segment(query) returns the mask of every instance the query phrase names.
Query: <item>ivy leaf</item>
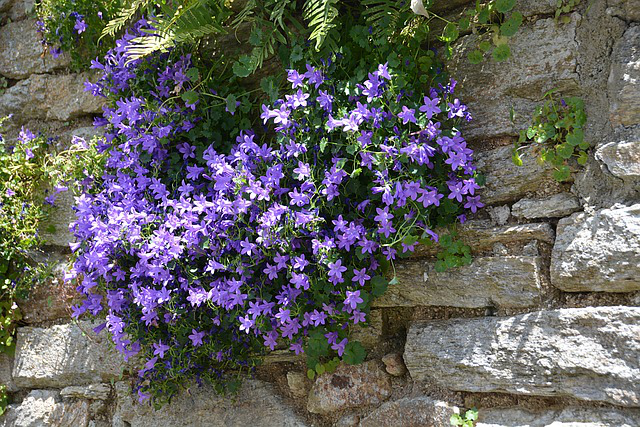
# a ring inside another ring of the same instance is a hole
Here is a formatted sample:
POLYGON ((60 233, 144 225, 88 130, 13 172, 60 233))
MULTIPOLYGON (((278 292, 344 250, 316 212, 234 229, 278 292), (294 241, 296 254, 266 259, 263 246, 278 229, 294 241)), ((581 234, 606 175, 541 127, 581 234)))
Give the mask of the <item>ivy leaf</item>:
POLYGON ((567 143, 574 147, 579 145, 583 142, 584 138, 584 133, 582 129, 576 129, 570 134, 566 137, 567 143))
POLYGON ((476 49, 468 54, 468 59, 471 64, 478 64, 482 62, 484 58, 483 52, 480 50, 476 49))
POLYGON ((505 13, 511 11, 514 7, 516 3, 516 0, 496 0, 494 4, 495 4, 496 10, 501 13, 505 13))
POLYGON ((481 24, 486 24, 489 22, 490 14, 489 10, 485 8, 486 9, 482 9, 478 14, 478 22, 481 24))
POLYGON ((458 24, 461 31, 466 31, 470 26, 470 19, 467 17, 465 17, 460 20, 458 24))
POLYGON ((564 143, 566 144, 562 144, 557 147, 556 151, 558 155, 559 156, 564 159, 569 159, 573 154, 574 149, 571 145, 564 143))
POLYGON ((366 356, 366 352, 360 343, 356 341, 357 342, 351 342, 346 345, 344 354, 343 355, 343 361, 348 364, 353 365, 359 364, 363 362, 366 356))
POLYGON ((492 47, 491 43, 485 40, 479 43, 478 48, 484 52, 488 52, 491 48, 492 47))
POLYGON ((188 77, 191 82, 196 82, 199 78, 199 72, 198 68, 192 67, 194 68, 191 68, 184 74, 188 77))
POLYGON ((291 63, 295 63, 303 59, 303 55, 304 51, 300 45, 296 44, 291 51, 290 59, 291 63))
POLYGON ((501 44, 494 49, 492 53, 493 58, 498 62, 500 62, 504 61, 509 58, 511 54, 510 47, 506 44, 501 44))
POLYGON ((500 28, 501 35, 506 37, 510 37, 517 33, 518 30, 523 21, 523 17, 521 13, 517 12, 513 12, 510 18, 503 23, 500 28))
POLYGON ((239 77, 246 77, 250 75, 254 70, 254 66, 252 58, 248 55, 245 54, 240 57, 238 61, 234 63, 232 69, 234 74, 239 77))
POLYGON ((588 157, 585 151, 580 151, 579 157, 578 157, 577 161, 580 165, 584 165, 587 163, 588 157))

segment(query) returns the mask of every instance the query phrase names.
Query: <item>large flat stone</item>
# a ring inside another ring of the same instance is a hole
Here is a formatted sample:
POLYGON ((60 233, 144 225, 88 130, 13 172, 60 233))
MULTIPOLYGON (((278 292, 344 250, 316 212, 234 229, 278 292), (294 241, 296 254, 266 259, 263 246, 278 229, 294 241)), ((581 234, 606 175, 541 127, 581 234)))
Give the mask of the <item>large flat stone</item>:
MULTIPOLYGON (((519 224, 500 226, 494 226, 492 222, 488 220, 469 220, 457 227, 457 236, 462 242, 471 247, 472 253, 476 254, 485 252, 491 250, 496 243, 507 244, 523 244, 534 240, 552 245, 555 238, 555 234, 553 229, 550 224, 541 222, 539 223, 519 224)), ((439 248, 434 245, 430 246, 418 245, 415 252, 415 257, 437 256, 439 248)), ((435 231, 442 234, 447 234, 447 230, 440 229, 435 231)))
POLYGON ((37 32, 34 18, 21 21, 9 23, 0 29, 0 75, 14 79, 22 79, 27 77, 32 74, 41 73, 47 73, 59 68, 66 67, 69 63, 69 58, 67 54, 60 55, 56 60, 51 54, 45 54, 37 32))
POLYGON ((546 163, 541 166, 536 160, 536 156, 530 146, 523 151, 523 166, 514 165, 512 159, 512 146, 505 146, 477 153, 476 162, 478 169, 486 176, 486 183, 481 192, 483 204, 496 204, 514 201, 533 193, 544 193, 557 186, 553 176, 553 168, 546 163))
POLYGON ((550 197, 541 199, 521 199, 513 205, 511 211, 514 216, 521 218, 531 219, 548 218, 556 218, 566 216, 582 209, 580 202, 577 197, 569 193, 560 193, 550 197))
POLYGON ((621 18, 627 21, 640 21, 640 0, 608 0, 609 12, 613 15, 621 18))
POLYGON ((479 420, 475 427, 636 427, 640 426, 640 410, 634 409, 592 408, 577 407, 553 408, 534 411, 515 408, 479 409, 479 420))
POLYGON ((458 391, 483 392, 502 392, 516 394, 544 396, 566 396, 589 401, 600 401, 622 406, 640 406, 640 312, 640 307, 599 307, 541 311, 512 317, 467 319, 416 322, 409 328, 404 355, 406 364, 412 378, 417 381, 432 378, 446 388, 458 391))
POLYGON ((155 411, 147 404, 139 404, 136 398, 131 395, 129 384, 122 382, 116 383, 117 405, 113 418, 113 427, 154 427, 161 426, 184 427, 206 426, 215 427, 245 427, 250 426, 273 427, 307 427, 306 423, 293 412, 274 391, 270 384, 255 380, 251 380, 244 383, 237 395, 222 397, 218 396, 212 388, 206 386, 200 387, 195 386, 190 388, 189 393, 183 392, 160 410, 155 411))
POLYGON ((6 386, 8 392, 14 392, 18 390, 18 388, 13 381, 12 375, 13 363, 13 357, 10 356, 4 353, 0 353, 0 384, 6 386))
POLYGON ((20 81, 8 89, 0 97, 0 117, 13 113, 14 117, 13 124, 17 121, 23 123, 30 119, 60 120, 65 121, 86 114, 98 113, 102 111, 103 99, 93 96, 89 93, 84 91, 84 82, 91 77, 88 73, 60 75, 36 74, 32 75, 27 79, 20 81))
POLYGON ((44 240, 46 245, 58 246, 60 247, 69 248, 69 243, 74 242, 75 238, 69 229, 69 224, 77 219, 73 207, 75 203, 74 195, 68 190, 57 195, 53 208, 40 226, 40 235, 44 240))
POLYGON ((342 364, 332 373, 325 373, 317 378, 309 394, 307 404, 307 410, 312 413, 321 414, 328 414, 345 409, 369 405, 379 405, 391 395, 392 389, 390 378, 384 371, 378 361, 370 361, 359 365, 350 365, 342 364))
POLYGON ((608 85, 609 97, 611 101, 610 114, 611 122, 615 125, 622 125, 627 126, 640 124, 640 48, 638 42, 640 38, 640 25, 632 25, 625 32, 622 38, 616 42, 612 55, 612 62, 608 85))
POLYGON ((595 153, 595 158, 605 164, 608 171, 613 175, 627 181, 640 179, 640 125, 634 127, 618 129, 615 133, 616 140, 598 146, 595 153))
POLYGON ((476 258, 470 265, 456 268, 443 272, 436 272, 431 261, 410 261, 397 263, 396 270, 397 284, 389 286, 384 295, 374 301, 373 305, 377 307, 422 306, 445 306, 475 308, 497 306, 507 308, 520 308, 538 306, 541 301, 541 258, 533 256, 513 256, 509 257, 486 257, 476 258))
POLYGON ((448 70, 459 83, 456 95, 467 104, 474 120, 463 128, 465 136, 470 139, 485 138, 508 135, 517 135, 520 129, 526 128, 531 119, 531 114, 546 91, 555 88, 564 93, 578 91, 579 77, 576 71, 578 46, 576 40, 576 28, 581 17, 575 12, 571 17, 571 22, 565 25, 559 26, 551 19, 542 19, 523 26, 509 42, 512 54, 508 60, 499 63, 490 59, 478 64, 471 64, 467 57, 468 53, 477 48, 479 35, 471 35, 464 37, 454 45, 454 56, 448 64, 448 70), (515 125, 510 119, 510 110, 512 105, 516 113, 515 125))
POLYGON ((18 329, 16 354, 13 371, 14 382, 19 386, 28 388, 47 387, 62 387, 100 382, 106 382, 120 377, 125 366, 121 355, 109 346, 108 339, 105 332, 97 336, 92 329, 94 323, 83 321, 78 326, 71 324, 53 326, 48 328, 24 327, 18 329))
POLYGON ((551 259, 551 283, 558 288, 570 292, 586 291, 627 292, 640 290, 640 203, 629 207, 619 205, 598 211, 593 214, 579 213, 558 221, 557 236, 551 259))
POLYGON ((386 402, 378 408, 373 411, 360 421, 359 427, 451 427, 450 419, 453 414, 459 413, 458 408, 450 405, 445 402, 435 400, 425 396, 411 398, 404 398, 394 401, 386 402))

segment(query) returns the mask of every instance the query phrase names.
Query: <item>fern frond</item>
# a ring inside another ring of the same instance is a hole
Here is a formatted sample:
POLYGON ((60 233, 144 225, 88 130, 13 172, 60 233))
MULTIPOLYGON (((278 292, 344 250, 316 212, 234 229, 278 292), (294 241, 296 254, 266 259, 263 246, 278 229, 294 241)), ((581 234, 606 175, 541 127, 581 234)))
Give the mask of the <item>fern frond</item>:
POLYGON ((331 30, 337 26, 336 19, 338 15, 338 10, 336 6, 339 0, 307 0, 304 5, 303 10, 303 17, 308 23, 311 33, 308 40, 315 41, 315 48, 318 49, 327 41, 331 44, 335 44, 334 40, 327 40, 331 30))
POLYGON ((148 35, 138 37, 132 40, 127 50, 130 62, 157 51, 165 51, 177 43, 194 43, 201 38, 209 35, 226 33, 222 24, 229 14, 217 3, 203 0, 188 0, 174 10, 165 7, 163 16, 158 17, 154 24, 155 30, 148 30, 148 35))
POLYGON ((398 4, 397 2, 386 0, 363 0, 362 4, 365 8, 363 14, 367 22, 372 28, 372 33, 378 38, 389 38, 397 31, 399 22, 403 13, 408 11, 410 2, 405 2, 398 4))
POLYGON ((122 8, 116 17, 110 20, 102 31, 101 38, 107 36, 114 37, 136 14, 138 12, 148 6, 151 0, 132 0, 129 5, 122 8))

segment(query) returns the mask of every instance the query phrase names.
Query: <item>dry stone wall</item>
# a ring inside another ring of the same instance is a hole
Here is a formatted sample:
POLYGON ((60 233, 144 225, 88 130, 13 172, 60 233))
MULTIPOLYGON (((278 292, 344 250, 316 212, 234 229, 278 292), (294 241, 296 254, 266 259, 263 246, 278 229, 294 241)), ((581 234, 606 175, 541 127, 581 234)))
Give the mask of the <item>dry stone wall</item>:
MULTIPOLYGON (((11 393, 11 404, 0 426, 144 427, 149 426, 345 426, 448 427, 450 416, 474 405, 480 410, 480 427, 640 427, 640 0, 596 0, 585 2, 572 12, 568 24, 555 24, 555 1, 518 0, 526 22, 511 44, 513 55, 506 63, 469 64, 465 56, 478 40, 476 35, 465 36, 457 43, 450 70, 475 118, 464 131, 478 152, 477 163, 487 179, 483 194, 487 207, 459 228, 460 237, 473 248, 473 264, 443 273, 435 272, 432 248, 419 248, 415 257, 397 265, 398 283, 374 304, 372 327, 356 331, 371 353, 361 366, 343 366, 310 382, 302 359, 275 352, 233 399, 218 397, 210 388, 194 386, 160 411, 136 404, 129 387, 131 366, 112 350, 104 335, 95 335, 89 322, 72 323, 69 314, 73 293, 57 279, 21 303, 27 325, 19 328, 15 358, 0 355, 0 380, 11 393), (549 167, 536 164, 531 148, 525 154, 522 168, 511 164, 511 145, 547 89, 584 98, 589 119, 585 137, 592 145, 586 167, 574 167, 572 182, 557 184, 549 167), (515 125, 508 118, 512 106, 517 115, 515 125)), ((30 0, 0 0, 0 73, 10 84, 0 95, 0 115, 14 114, 9 135, 23 125, 68 139, 73 134, 89 135, 92 115, 101 112, 101 102, 83 91, 83 82, 92 75, 70 73, 68 58, 42 55, 30 0)), ((48 235, 50 256, 61 276, 71 237, 66 227, 73 213, 68 199, 52 220, 58 231, 48 235)), ((469 1, 438 2, 439 14, 453 13, 469 1)))

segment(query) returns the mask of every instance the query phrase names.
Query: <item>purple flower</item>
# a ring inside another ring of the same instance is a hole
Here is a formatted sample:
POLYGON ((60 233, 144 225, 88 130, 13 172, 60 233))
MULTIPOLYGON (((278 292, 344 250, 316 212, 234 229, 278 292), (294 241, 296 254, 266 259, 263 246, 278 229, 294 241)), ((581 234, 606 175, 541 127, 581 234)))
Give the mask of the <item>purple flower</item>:
POLYGON ((440 99, 436 96, 432 99, 426 96, 424 98, 424 103, 419 109, 420 111, 425 113, 427 118, 430 119, 436 114, 441 113, 441 109, 438 106, 440 99))
POLYGON ((472 213, 476 213, 477 209, 485 206, 484 204, 480 202, 480 196, 467 196, 467 203, 465 203, 464 208, 471 209, 472 213))
POLYGON ((362 268, 361 270, 353 269, 354 275, 352 279, 353 282, 358 282, 360 286, 364 286, 365 282, 367 281, 371 279, 371 278, 367 273, 367 272, 366 268, 362 268))
POLYGON ((170 346, 162 344, 162 343, 161 339, 158 343, 153 343, 154 351, 154 356, 157 356, 162 359, 167 351, 170 349, 170 346))
POLYGON ((345 338, 343 340, 338 343, 334 343, 331 347, 332 349, 337 351, 339 356, 342 356, 345 350, 345 348, 348 342, 348 340, 349 339, 345 338))
POLYGON ((357 290, 352 292, 350 291, 346 291, 346 298, 344 301, 345 306, 350 307, 351 310, 354 310, 357 306, 359 304, 363 302, 364 301, 360 296, 360 290, 357 290))
POLYGON ((415 110, 409 108, 405 106, 402 107, 402 112, 398 114, 398 117, 402 119, 402 123, 406 125, 408 122, 416 123, 415 110))
POLYGON ((87 28, 87 25, 84 20, 80 15, 76 20, 74 27, 74 28, 77 32, 79 34, 83 33, 87 28))
POLYGON ((192 334, 187 337, 192 341, 193 346, 195 347, 199 346, 203 344, 202 338, 204 337, 205 333, 206 332, 198 332, 194 329, 192 329, 192 334))
POLYGON ((328 274, 330 282, 335 285, 344 281, 342 274, 348 269, 342 265, 342 260, 338 259, 336 262, 328 264, 329 271, 328 274))

